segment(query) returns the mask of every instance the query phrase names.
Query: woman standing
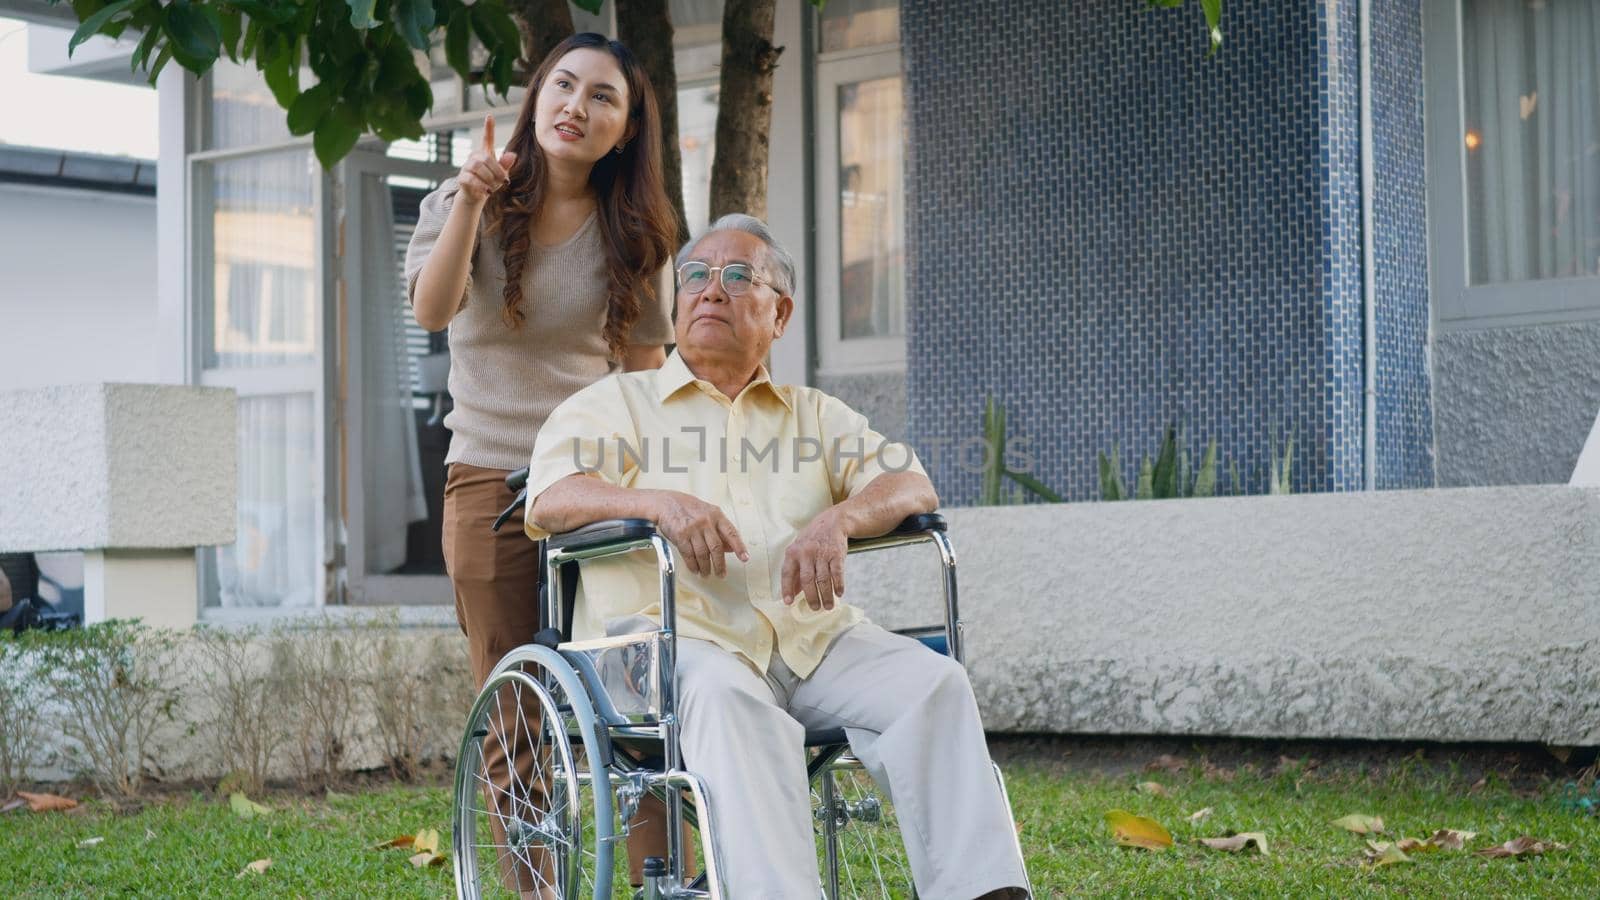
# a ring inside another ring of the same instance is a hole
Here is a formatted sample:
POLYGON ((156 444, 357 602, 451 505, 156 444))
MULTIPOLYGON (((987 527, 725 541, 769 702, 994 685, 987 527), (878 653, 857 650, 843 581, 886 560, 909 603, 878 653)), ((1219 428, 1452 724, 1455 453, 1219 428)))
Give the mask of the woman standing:
MULTIPOLYGON (((658 297, 658 278, 671 257, 677 221, 663 186, 659 116, 647 74, 626 47, 597 34, 577 34, 555 47, 534 73, 504 153, 496 153, 493 117, 485 118, 483 142, 454 176, 424 199, 405 262, 409 293, 417 323, 434 332, 449 326, 451 412, 444 421, 452 431, 444 496, 443 551, 475 677, 480 686, 505 652, 529 641, 538 630, 539 548, 517 528, 491 533, 493 518, 514 499, 503 483, 509 472, 528 465, 537 432, 550 412, 569 395, 615 370, 659 367, 673 333, 666 298, 658 297)), ((643 851, 661 855, 665 844, 664 808, 644 805, 638 817, 651 823, 635 835, 643 851)), ((505 748, 487 741, 484 755, 491 772, 505 772, 505 748)), ((525 884, 529 873, 505 873, 525 884)))

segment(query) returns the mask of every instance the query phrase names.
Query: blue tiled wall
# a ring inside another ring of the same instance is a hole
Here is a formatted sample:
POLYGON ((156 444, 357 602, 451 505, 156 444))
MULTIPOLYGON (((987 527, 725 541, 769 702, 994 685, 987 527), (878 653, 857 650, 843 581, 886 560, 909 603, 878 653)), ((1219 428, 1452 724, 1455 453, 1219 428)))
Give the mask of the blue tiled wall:
MULTIPOLYGON (((1012 435, 1028 437, 1035 475, 1073 500, 1099 496, 1095 454, 1119 444, 1129 475, 1139 454, 1153 453, 1164 422, 1182 423, 1195 453, 1213 435, 1253 492, 1263 490, 1270 446, 1293 433, 1295 490, 1347 490, 1361 487, 1362 394, 1359 148, 1355 3, 1239 1, 1226 4, 1227 43, 1219 60, 1206 59, 1198 8, 1148 14, 1136 0, 1020 0, 997 15, 976 15, 963 3, 905 0, 901 45, 908 83, 909 427, 948 502, 971 502, 979 477, 947 449, 979 434, 984 396, 993 395, 1007 406, 1012 435)), ((1380 227, 1416 232, 1379 243, 1380 252, 1409 260, 1380 280, 1380 323, 1391 350, 1379 389, 1395 388, 1379 417, 1384 487, 1432 483, 1425 355, 1427 312, 1421 208, 1420 70, 1400 58, 1387 67, 1394 83, 1377 115, 1408 133, 1380 145, 1380 166, 1415 167, 1415 181, 1380 196, 1380 227)), ((1414 8, 1394 30, 1421 69, 1414 8)))
POLYGON ((1372 7, 1372 84, 1376 193, 1374 201, 1378 348, 1377 486, 1384 489, 1432 486, 1435 475, 1431 376, 1428 349, 1430 325, 1425 204, 1422 12, 1419 0, 1374 0, 1372 7))

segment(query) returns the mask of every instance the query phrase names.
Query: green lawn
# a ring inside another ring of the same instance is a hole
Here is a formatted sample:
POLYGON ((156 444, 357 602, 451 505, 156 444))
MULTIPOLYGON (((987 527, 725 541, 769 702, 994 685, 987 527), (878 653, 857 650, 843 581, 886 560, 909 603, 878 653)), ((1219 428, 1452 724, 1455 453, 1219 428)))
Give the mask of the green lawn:
MULTIPOLYGON (((1007 756, 1008 779, 1032 876, 1041 896, 1249 896, 1600 897, 1600 820, 1563 809, 1559 803, 1560 779, 1487 779, 1411 764, 1305 770, 1291 763, 1272 775, 1254 771, 1196 773, 1193 764, 1180 772, 1069 766, 1046 755, 1007 756), (1363 839, 1329 824, 1349 812, 1382 815, 1390 837, 1424 837, 1440 827, 1479 832, 1469 850, 1527 835, 1568 844, 1569 848, 1540 858, 1491 860, 1456 850, 1417 856, 1411 863, 1370 870, 1360 865, 1363 839), (1169 828, 1178 845, 1161 854, 1118 848, 1102 816, 1114 807, 1155 818, 1169 828), (1225 854, 1197 846, 1194 838, 1226 835, 1231 831, 1265 831, 1271 856, 1225 854), (1136 783, 1158 781, 1171 797, 1140 793, 1136 783), (1204 806, 1214 813, 1195 825, 1187 817, 1204 806)), ((235 816, 226 801, 202 794, 161 797, 130 813, 91 799, 77 812, 41 814, 18 811, 0 816, 0 897, 157 896, 441 897, 451 894, 450 868, 413 869, 405 851, 374 851, 371 845, 418 828, 437 827, 448 843, 448 791, 443 788, 387 785, 329 798, 282 795, 263 798, 275 812, 249 821, 235 816), (234 877, 247 863, 266 857, 274 861, 265 874, 234 877), (97 837, 104 841, 81 849, 78 842, 97 837)))

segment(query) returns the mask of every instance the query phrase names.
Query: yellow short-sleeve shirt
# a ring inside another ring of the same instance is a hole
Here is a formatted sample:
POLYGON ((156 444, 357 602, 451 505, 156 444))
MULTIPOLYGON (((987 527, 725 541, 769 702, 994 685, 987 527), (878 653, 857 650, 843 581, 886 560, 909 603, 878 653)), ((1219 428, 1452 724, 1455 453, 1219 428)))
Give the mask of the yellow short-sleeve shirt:
MULTIPOLYGON (((696 378, 676 351, 660 369, 610 375, 571 396, 553 411, 540 431, 530 463, 527 506, 555 481, 580 472, 626 488, 681 491, 718 506, 736 527, 750 554, 748 563, 729 553, 725 578, 698 575, 677 567, 676 602, 679 635, 711 641, 740 654, 763 673, 775 649, 794 672, 805 677, 815 668, 836 635, 864 618, 862 610, 843 602, 828 610, 813 610, 802 600, 788 606, 781 601, 781 567, 789 543, 819 512, 855 494, 882 472, 925 471, 908 445, 890 441, 870 427, 865 417, 839 400, 815 388, 773 384, 765 368, 731 401, 710 383, 696 378)), ((585 562, 573 626, 575 639, 603 636, 607 622, 639 614, 660 622, 656 566, 652 553, 644 551, 613 559, 585 562)), ((536 523, 525 521, 525 531, 534 540, 549 537, 536 523)))

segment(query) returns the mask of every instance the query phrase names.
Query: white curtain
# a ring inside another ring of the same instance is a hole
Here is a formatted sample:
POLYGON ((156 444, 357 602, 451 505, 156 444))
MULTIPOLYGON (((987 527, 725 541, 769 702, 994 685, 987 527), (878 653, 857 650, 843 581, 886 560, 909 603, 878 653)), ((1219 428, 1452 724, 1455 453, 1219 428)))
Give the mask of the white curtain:
POLYGON ((406 564, 408 524, 427 519, 411 380, 412 365, 405 339, 404 295, 400 283, 391 192, 381 176, 364 175, 360 185, 362 209, 361 261, 364 297, 359 298, 362 319, 365 399, 363 410, 365 458, 361 463, 366 509, 365 546, 369 573, 388 573, 406 564))
POLYGON ((238 391, 237 536, 234 544, 216 549, 217 602, 224 606, 314 606, 321 602, 319 462, 316 393, 319 385, 314 192, 315 165, 309 152, 295 149, 201 165, 196 185, 208 217, 196 230, 205 242, 196 246, 198 257, 210 269, 198 287, 202 301, 203 365, 207 372, 225 372, 238 391))
POLYGON ((904 334, 904 222, 902 78, 895 76, 840 85, 838 93, 841 334, 843 340, 904 334))
POLYGON ((309 607, 319 603, 316 527, 317 511, 313 396, 309 394, 242 396, 238 401, 238 533, 234 545, 218 548, 216 559, 221 606, 309 607))
POLYGON ((1600 275, 1600 0, 1467 0, 1463 7, 1463 65, 1471 273, 1474 284, 1600 275))

